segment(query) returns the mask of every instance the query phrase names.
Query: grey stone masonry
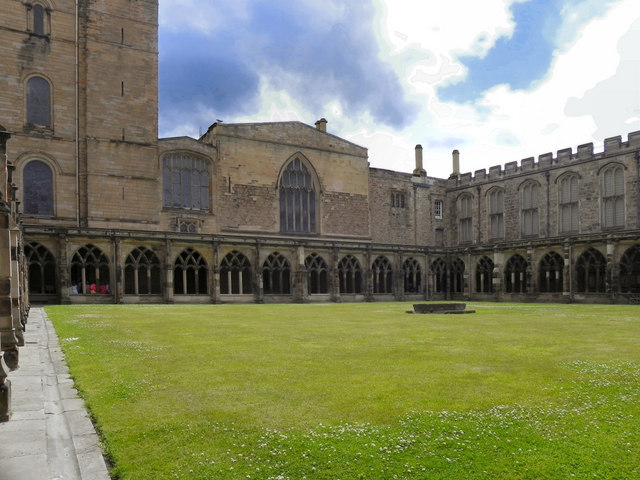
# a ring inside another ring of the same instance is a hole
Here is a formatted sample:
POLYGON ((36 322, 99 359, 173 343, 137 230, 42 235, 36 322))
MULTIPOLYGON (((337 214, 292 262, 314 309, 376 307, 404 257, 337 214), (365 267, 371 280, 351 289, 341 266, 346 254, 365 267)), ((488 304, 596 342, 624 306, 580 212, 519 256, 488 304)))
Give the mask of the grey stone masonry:
POLYGON ((28 326, 25 336, 25 346, 20 349, 20 368, 9 375, 12 385, 12 413, 9 421, 0 425, 0 478, 15 480, 43 480, 48 479, 83 480, 110 480, 97 434, 85 408, 83 400, 78 397, 58 343, 58 339, 52 325, 41 308, 33 307, 30 312, 28 326))

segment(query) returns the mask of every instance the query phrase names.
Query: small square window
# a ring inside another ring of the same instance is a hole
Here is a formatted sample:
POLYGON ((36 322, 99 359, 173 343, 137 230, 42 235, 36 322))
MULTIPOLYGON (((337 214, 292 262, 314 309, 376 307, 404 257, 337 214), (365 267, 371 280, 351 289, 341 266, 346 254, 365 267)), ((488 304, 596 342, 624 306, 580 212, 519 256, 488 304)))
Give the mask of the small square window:
POLYGON ((443 217, 443 201, 441 200, 436 200, 434 203, 434 217, 437 219, 442 219, 443 217))

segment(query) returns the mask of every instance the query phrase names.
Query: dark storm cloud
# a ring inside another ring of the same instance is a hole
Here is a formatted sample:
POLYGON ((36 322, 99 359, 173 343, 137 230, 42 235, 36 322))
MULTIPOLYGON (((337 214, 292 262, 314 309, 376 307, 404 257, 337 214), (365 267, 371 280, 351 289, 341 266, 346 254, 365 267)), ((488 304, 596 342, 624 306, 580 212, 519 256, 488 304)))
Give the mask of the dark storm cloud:
POLYGON ((324 104, 336 98, 342 105, 345 115, 353 117, 369 112, 374 119, 388 126, 401 127, 410 122, 417 108, 406 100, 400 83, 390 66, 379 59, 377 42, 373 29, 374 8, 369 2, 349 2, 348 6, 327 2, 325 11, 304 1, 278 0, 269 2, 251 1, 242 15, 230 15, 209 32, 203 33, 174 30, 160 33, 160 96, 161 130, 171 128, 165 123, 173 121, 187 113, 210 109, 220 118, 255 112, 260 107, 258 100, 261 76, 273 88, 285 91, 309 110, 324 114, 321 110, 324 104))

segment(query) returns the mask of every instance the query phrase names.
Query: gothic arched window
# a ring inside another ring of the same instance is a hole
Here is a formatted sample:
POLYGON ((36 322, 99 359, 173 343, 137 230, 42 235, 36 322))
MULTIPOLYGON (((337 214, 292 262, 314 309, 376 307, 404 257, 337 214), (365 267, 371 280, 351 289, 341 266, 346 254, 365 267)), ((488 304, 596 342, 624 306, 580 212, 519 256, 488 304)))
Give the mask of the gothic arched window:
POLYGON ((338 263, 339 290, 341 294, 354 294, 362 293, 362 272, 360 264, 356 258, 351 255, 347 255, 338 263))
POLYGON ((73 255, 71 263, 71 283, 75 288, 72 287, 72 293, 89 294, 95 293, 102 294, 112 293, 109 286, 110 280, 109 261, 106 255, 98 248, 92 245, 87 245, 82 247, 73 255))
POLYGON ((564 261, 561 255, 555 252, 550 252, 544 256, 540 262, 539 270, 539 286, 540 292, 557 293, 561 293, 563 290, 563 277, 564 261))
POLYGON ((622 227, 625 223, 625 196, 624 188, 625 184, 624 177, 624 168, 620 165, 613 165, 602 172, 602 215, 604 227, 622 227))
POLYGON ((505 268, 505 289, 506 293, 526 293, 526 276, 527 262, 521 255, 515 254, 507 262, 505 268))
POLYGON ((488 197, 489 222, 490 230, 490 239, 499 239, 504 238, 504 194, 502 189, 494 188, 489 192, 488 197))
POLYGON ((153 251, 145 247, 138 247, 131 252, 128 256, 125 263, 125 273, 124 286, 125 294, 139 295, 148 294, 162 294, 162 271, 158 257, 153 251))
POLYGON ((316 233, 316 194, 313 179, 309 170, 303 161, 296 157, 288 163, 282 172, 279 182, 280 210, 280 231, 288 233, 316 233))
POLYGON ((472 205, 472 195, 466 194, 461 196, 458 202, 459 233, 460 242, 465 243, 472 242, 473 238, 472 227, 472 218, 473 214, 472 205))
POLYGON ((447 291, 446 268, 446 264, 444 260, 439 258, 432 262, 431 267, 431 271, 433 278, 433 289, 434 293, 444 293, 447 291))
POLYGON ((590 248, 580 255, 576 263, 577 292, 582 293, 604 293, 606 290, 606 260, 603 254, 594 248, 590 248))
POLYGON ((23 190, 24 211, 25 215, 53 216, 54 212, 53 191, 53 173, 48 164, 40 160, 32 160, 26 164, 23 170, 23 190))
POLYGON ((247 257, 238 251, 234 250, 226 255, 223 259, 220 266, 220 294, 252 294, 252 284, 251 265, 247 257))
POLYGON ((479 293, 493 293, 493 277, 494 263, 488 256, 483 256, 478 262, 476 269, 476 291, 479 293))
POLYGON ((465 266, 464 261, 458 258, 452 262, 450 267, 451 273, 451 291, 455 293, 462 293, 464 290, 464 276, 465 266))
POLYGON ((305 261, 305 267, 308 273, 308 286, 309 294, 324 294, 328 293, 328 266, 325 260, 317 254, 313 253, 307 257, 305 261))
POLYGON ((28 270, 28 290, 30 294, 54 294, 57 290, 57 277, 56 272, 57 264, 51 252, 44 246, 35 242, 25 244, 24 252, 28 270))
POLYGON ((27 80, 26 89, 27 92, 26 97, 26 123, 30 125, 50 128, 52 124, 51 119, 51 87, 49 83, 45 78, 38 76, 32 76, 27 80))
POLYGON ((522 233, 523 236, 534 236, 539 234, 539 213, 538 208, 539 202, 538 198, 539 188, 539 184, 532 182, 528 182, 521 187, 521 211, 522 233))
POLYGON ((289 263, 284 256, 276 252, 272 253, 263 264, 263 290, 265 294, 291 294, 291 269, 289 263))
POLYGON ((574 232, 578 232, 579 228, 579 198, 578 177, 574 173, 563 177, 560 183, 560 199, 559 203, 560 211, 560 232, 565 233, 574 232))
POLYGON ((391 265, 388 259, 383 256, 378 256, 372 264, 373 280, 373 294, 388 294, 393 293, 393 274, 391 265))
POLYGON ((620 289, 621 293, 640 293, 640 245, 634 245, 625 252, 620 261, 620 289))
POLYGON ((174 294, 197 295, 203 295, 208 293, 208 270, 206 262, 200 253, 192 248, 187 248, 181 252, 174 262, 174 294))
POLYGON ((174 153, 163 156, 163 205, 167 208, 180 208, 184 209, 208 211, 210 207, 209 185, 210 181, 209 162, 205 159, 184 153, 174 153))
POLYGON ((404 287, 404 293, 420 293, 422 290, 421 267, 417 260, 412 258, 408 258, 403 265, 404 287))

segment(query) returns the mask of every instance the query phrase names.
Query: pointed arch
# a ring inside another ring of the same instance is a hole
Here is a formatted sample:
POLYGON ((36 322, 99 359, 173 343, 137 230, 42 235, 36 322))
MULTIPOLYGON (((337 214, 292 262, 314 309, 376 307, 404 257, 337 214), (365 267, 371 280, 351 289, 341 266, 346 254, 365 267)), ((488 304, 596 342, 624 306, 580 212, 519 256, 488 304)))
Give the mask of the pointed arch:
POLYGON ((278 252, 273 252, 263 264, 263 290, 265 294, 276 294, 285 295, 291 293, 291 268, 288 260, 283 255, 278 252))
POLYGON ((175 259, 173 275, 174 275, 174 293, 178 295, 204 295, 208 293, 208 267, 206 262, 202 255, 195 249, 189 247, 182 251, 175 259))
POLYGON ((220 294, 251 294, 253 291, 253 286, 251 271, 251 264, 248 258, 243 254, 237 250, 233 250, 226 255, 221 262, 220 267, 220 294))
POLYGON ((124 293, 133 295, 162 294, 162 270, 159 259, 155 253, 147 247, 142 246, 134 249, 126 258, 125 265, 124 293))
POLYGON ((576 264, 577 292, 582 293, 605 293, 606 289, 606 259, 602 253, 593 248, 589 248, 579 256, 576 264))
POLYGON ((421 267, 418 261, 410 256, 403 264, 404 290, 405 293, 421 293, 422 289, 421 267))
POLYGON ((53 294, 57 293, 57 266, 56 261, 52 253, 44 246, 37 242, 26 243, 24 248, 25 260, 27 265, 28 285, 28 290, 30 294, 53 294))
POLYGON ((328 276, 329 272, 328 265, 324 259, 319 255, 315 253, 311 253, 305 260, 305 266, 308 276, 308 294, 324 294, 328 293, 328 276))
POLYGON ((347 255, 338 263, 339 291, 342 294, 357 294, 362 293, 362 270, 359 261, 352 255, 347 255))
POLYGON ((89 244, 78 249, 74 254, 72 258, 70 271, 72 288, 72 293, 89 294, 104 294, 111 293, 110 284, 110 275, 109 260, 107 256, 96 246, 89 244))
POLYGON ((494 262, 488 256, 483 256, 478 262, 476 268, 476 292, 481 293, 493 293, 493 278, 494 262))
POLYGON ((563 290, 563 280, 564 260, 562 256, 556 252, 553 251, 548 253, 541 259, 539 267, 539 290, 543 293, 561 293, 563 290))
POLYGON ((286 162, 281 170, 278 181, 278 185, 280 212, 280 231, 284 233, 317 233, 318 214, 317 207, 319 202, 317 198, 319 187, 317 176, 309 161, 299 153, 292 157, 286 162))
POLYGON ((505 289, 506 293, 526 293, 526 271, 528 264, 526 260, 520 254, 514 254, 507 262, 505 268, 505 289))
POLYGON ((620 261, 620 289, 621 293, 640 293, 640 245, 634 245, 625 251, 620 261))
POLYGON ((444 260, 440 258, 436 258, 431 264, 430 268, 433 280, 433 293, 446 293, 447 289, 446 272, 446 264, 444 260))
POLYGON ((393 293, 393 272, 391 264, 385 256, 378 256, 374 261, 372 265, 373 279, 373 294, 388 294, 393 293))

